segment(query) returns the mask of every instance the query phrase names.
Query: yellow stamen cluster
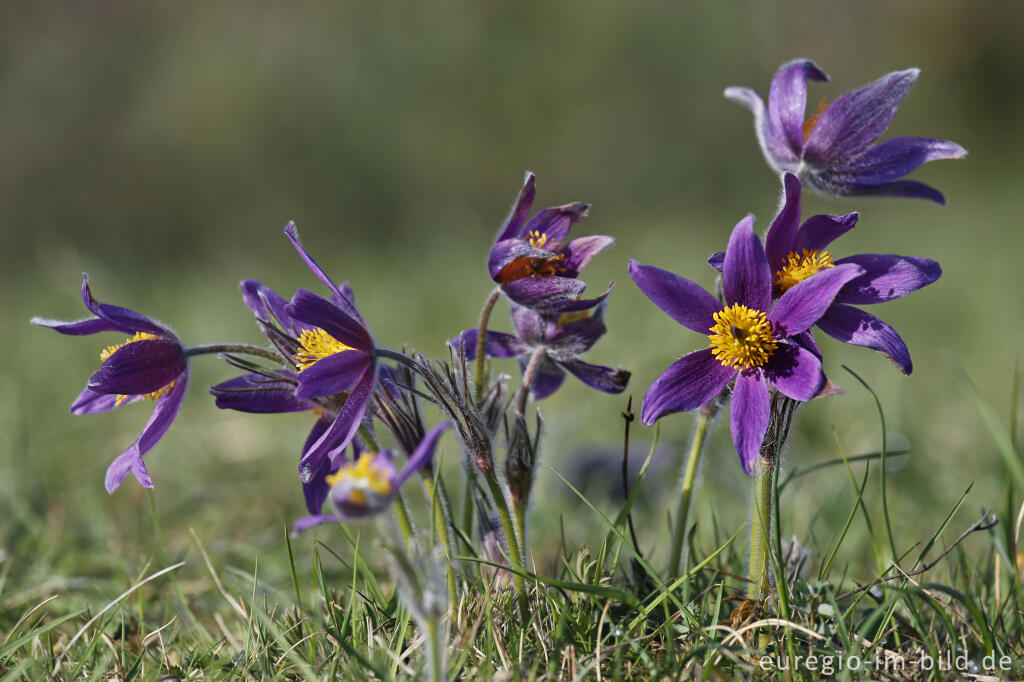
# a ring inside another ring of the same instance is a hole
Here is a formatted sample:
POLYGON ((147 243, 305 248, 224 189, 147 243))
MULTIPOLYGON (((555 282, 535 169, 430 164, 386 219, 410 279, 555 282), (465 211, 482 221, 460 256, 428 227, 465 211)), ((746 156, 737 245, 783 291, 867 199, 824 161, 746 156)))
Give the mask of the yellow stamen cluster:
POLYGON ((298 339, 301 349, 294 358, 296 365, 300 372, 307 369, 321 359, 337 353, 355 349, 337 340, 321 328, 316 328, 311 330, 304 330, 298 339))
POLYGON ((725 366, 741 370, 764 365, 775 351, 777 344, 765 312, 759 311, 740 304, 734 304, 714 314, 715 324, 708 330, 713 356, 725 366))
MULTIPOLYGON (((105 362, 119 349, 133 342, 144 340, 159 340, 161 337, 151 333, 140 331, 123 343, 109 346, 100 352, 100 356, 101 362, 105 362)), ((157 390, 140 396, 145 399, 154 400, 168 394, 173 389, 178 380, 174 380, 157 390)), ((116 396, 115 406, 119 406, 133 396, 120 394, 116 396)))
POLYGON ((527 234, 527 241, 531 247, 538 249, 544 249, 550 251, 555 251, 559 242, 552 240, 549 243, 549 236, 545 233, 533 230, 527 234))
POLYGON ((784 264, 775 274, 774 281, 776 288, 782 293, 788 290, 800 282, 823 270, 834 267, 831 255, 826 251, 811 250, 803 249, 801 253, 792 252, 788 255, 784 264))
POLYGON ((326 477, 326 483, 332 487, 347 481, 351 484, 347 499, 354 503, 362 505, 367 503, 366 491, 369 490, 383 498, 391 493, 391 482, 388 476, 388 472, 374 463, 375 453, 363 453, 356 462, 346 464, 337 472, 326 477))

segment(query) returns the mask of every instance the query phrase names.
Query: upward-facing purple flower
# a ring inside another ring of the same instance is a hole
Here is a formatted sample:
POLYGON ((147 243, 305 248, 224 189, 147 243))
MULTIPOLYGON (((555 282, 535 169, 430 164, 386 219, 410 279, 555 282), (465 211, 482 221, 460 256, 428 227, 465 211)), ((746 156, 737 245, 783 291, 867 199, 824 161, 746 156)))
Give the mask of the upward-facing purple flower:
POLYGON ((333 282, 300 244, 294 224, 289 222, 285 232, 307 265, 332 293, 329 300, 300 288, 284 309, 286 315, 303 326, 298 339, 300 347, 294 358, 299 374, 295 397, 300 400, 348 394, 336 418, 318 439, 307 450, 300 461, 299 472, 303 482, 309 482, 331 456, 346 447, 352 440, 364 416, 376 383, 378 366, 373 338, 346 290, 333 282))
POLYGON ((595 299, 578 300, 586 286, 578 277, 585 265, 597 254, 615 242, 608 236, 580 237, 565 244, 571 225, 587 216, 590 205, 578 202, 547 208, 526 220, 535 197, 535 176, 527 172, 524 185, 490 252, 488 266, 492 278, 512 301, 544 313, 581 310, 592 307, 608 296, 612 287, 595 299))
POLYGON ((188 358, 180 340, 170 329, 150 318, 132 310, 98 302, 92 295, 86 275, 81 286, 82 301, 94 317, 74 322, 64 322, 35 317, 30 321, 68 335, 87 335, 100 332, 115 331, 132 336, 122 343, 108 347, 100 353, 101 366, 90 378, 85 388, 71 406, 71 414, 93 414, 107 411, 143 399, 152 399, 157 404, 137 440, 108 467, 105 478, 106 490, 112 494, 130 471, 144 488, 154 487, 143 457, 162 437, 176 417, 187 389, 188 377, 188 358))
MULTIPOLYGON (((525 370, 527 364, 536 350, 542 349, 543 355, 531 386, 533 400, 541 400, 553 394, 564 381, 567 370, 588 385, 601 391, 614 394, 621 393, 628 383, 630 372, 585 362, 578 357, 590 349, 607 330, 603 322, 604 302, 590 310, 546 317, 525 306, 512 305, 512 319, 518 335, 488 330, 486 334, 485 348, 486 356, 494 358, 517 358, 521 370, 525 370)), ((470 329, 452 341, 455 346, 463 345, 469 361, 476 358, 478 329, 470 329)))
POLYGON ((647 390, 642 404, 641 421, 649 426, 668 413, 696 409, 714 398, 735 378, 731 408, 731 434, 744 471, 751 474, 770 420, 769 383, 786 396, 803 402, 814 398, 825 382, 818 356, 786 340, 805 331, 819 319, 841 287, 864 271, 854 263, 838 266, 795 285, 772 306, 772 277, 765 251, 753 230, 753 216, 748 216, 735 226, 725 253, 723 277, 724 308, 714 296, 695 283, 661 269, 630 262, 630 276, 650 300, 680 324, 708 337, 710 347, 689 354, 669 366, 647 390))
POLYGON ((802 59, 785 63, 776 74, 771 84, 767 106, 754 90, 742 86, 725 89, 725 96, 744 105, 754 113, 756 137, 769 164, 776 172, 789 171, 798 175, 817 191, 831 195, 883 195, 929 199, 943 205, 946 201, 939 191, 923 183, 903 178, 919 166, 933 160, 963 158, 968 152, 952 141, 917 137, 898 137, 874 144, 886 129, 920 74, 918 68, 892 72, 869 84, 843 95, 826 107, 824 98, 816 113, 805 119, 807 80, 828 81, 828 76, 811 61, 802 59))
MULTIPOLYGON (((904 375, 912 372, 912 362, 906 344, 892 327, 876 317, 850 305, 881 303, 902 297, 936 281, 942 273, 939 263, 931 259, 887 254, 859 254, 835 260, 826 248, 856 224, 859 214, 853 213, 844 216, 814 215, 801 224, 801 183, 793 174, 787 173, 783 177, 784 203, 766 235, 765 246, 773 281, 773 294, 778 297, 800 282, 830 268, 845 264, 856 264, 864 273, 845 284, 816 324, 825 333, 840 341, 873 349, 888 357, 904 375)), ((797 342, 819 355, 810 331, 797 337, 797 342)), ((708 260, 711 265, 721 270, 725 254, 715 254, 708 260)))

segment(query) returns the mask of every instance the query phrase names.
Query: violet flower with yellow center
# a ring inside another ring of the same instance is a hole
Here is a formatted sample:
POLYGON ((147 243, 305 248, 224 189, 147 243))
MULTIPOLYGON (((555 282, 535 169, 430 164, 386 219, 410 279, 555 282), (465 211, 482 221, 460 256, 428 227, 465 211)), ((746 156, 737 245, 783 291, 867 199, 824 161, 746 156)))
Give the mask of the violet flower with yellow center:
POLYGON ((580 272, 593 257, 614 243, 614 239, 607 236, 591 236, 578 238, 565 243, 572 223, 587 217, 589 205, 581 202, 546 208, 527 220, 535 195, 535 176, 527 172, 524 185, 490 251, 488 266, 491 277, 512 301, 544 313, 587 309, 597 304, 610 293, 612 285, 599 297, 592 299, 579 299, 586 286, 579 278, 580 272))
POLYGON ((429 430, 409 457, 402 470, 398 471, 393 461, 393 453, 388 449, 376 453, 364 452, 352 460, 343 462, 325 479, 330 486, 328 499, 337 513, 331 514, 316 514, 298 519, 293 526, 293 531, 297 533, 324 523, 355 520, 377 514, 387 509, 400 487, 408 478, 431 462, 435 452, 438 439, 450 424, 442 423, 429 430))
POLYGON ((630 262, 630 276, 649 299, 681 325, 707 336, 710 347, 688 354, 668 367, 649 387, 642 402, 641 421, 649 426, 666 414, 696 409, 712 400, 734 379, 730 426, 732 437, 744 471, 751 474, 770 420, 770 396, 768 383, 793 400, 806 401, 814 397, 825 382, 819 357, 788 340, 815 324, 842 286, 863 272, 853 263, 830 268, 793 286, 772 306, 772 274, 765 251, 753 230, 753 216, 747 216, 734 227, 724 258, 723 279, 724 307, 713 295, 691 281, 661 269, 630 262))
MULTIPOLYGON (((908 348, 896 331, 880 319, 849 304, 876 304, 900 298, 936 281, 942 274, 940 263, 930 259, 889 254, 859 254, 834 260, 827 248, 856 224, 859 214, 853 213, 844 216, 814 215, 801 224, 801 183, 794 174, 786 173, 783 178, 784 203, 765 236, 765 250, 773 276, 774 297, 778 297, 799 283, 819 273, 844 264, 857 264, 864 272, 843 286, 815 326, 839 341, 872 349, 887 357, 903 374, 910 374, 913 367, 908 348)), ((796 337, 794 341, 822 357, 809 330, 796 337)), ((709 257, 709 264, 721 271, 725 255, 720 253, 709 257)))
POLYGON ((100 352, 101 364, 71 407, 71 414, 95 414, 145 399, 155 401, 153 412, 135 442, 108 466, 104 485, 111 494, 130 472, 143 487, 150 488, 155 486, 142 458, 166 432, 177 415, 187 390, 189 365, 187 354, 176 334, 165 326, 148 317, 129 309, 98 302, 92 295, 86 275, 81 286, 82 301, 94 317, 74 322, 65 322, 35 317, 30 321, 68 335, 88 335, 100 332, 116 331, 129 336, 124 342, 109 346, 100 352))
POLYGON ((298 468, 302 481, 309 482, 324 467, 324 463, 335 457, 351 442, 363 419, 376 384, 378 367, 373 337, 352 300, 349 291, 332 281, 301 245, 294 224, 289 222, 285 232, 306 264, 331 292, 331 299, 325 299, 307 290, 299 289, 284 309, 288 317, 303 326, 298 339, 299 347, 294 358, 299 377, 294 397, 303 400, 348 394, 331 424, 303 455, 298 468))
POLYGON ((754 115, 755 132, 765 158, 776 172, 792 171, 816 190, 829 196, 880 195, 928 199, 944 205, 945 199, 939 191, 923 183, 903 178, 921 165, 934 160, 964 158, 968 151, 952 141, 910 136, 894 138, 874 144, 885 131, 919 75, 918 68, 892 72, 869 84, 841 96, 829 105, 824 98, 816 113, 806 118, 807 80, 827 81, 829 77, 810 60, 794 60, 783 65, 772 80, 767 105, 751 88, 727 87, 725 96, 746 106, 754 115))

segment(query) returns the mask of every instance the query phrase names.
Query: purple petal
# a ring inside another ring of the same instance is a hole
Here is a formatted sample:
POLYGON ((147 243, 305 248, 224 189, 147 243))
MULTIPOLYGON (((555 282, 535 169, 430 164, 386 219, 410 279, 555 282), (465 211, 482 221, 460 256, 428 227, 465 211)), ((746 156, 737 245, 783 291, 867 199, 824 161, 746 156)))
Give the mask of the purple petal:
POLYGON ((864 273, 847 283, 836 297, 836 303, 863 304, 879 303, 902 297, 936 281, 943 274, 939 263, 931 259, 884 254, 861 254, 840 259, 837 264, 853 263, 862 268, 864 273))
POLYGON ((87 388, 98 392, 131 395, 147 394, 158 390, 170 383, 185 371, 187 366, 187 359, 179 342, 163 339, 144 339, 125 344, 106 359, 88 381, 87 388))
POLYGON ((603 303, 590 315, 585 318, 564 324, 555 331, 547 342, 549 356, 553 359, 560 362, 575 358, 590 349, 607 331, 603 318, 603 303))
POLYGON ((550 312, 556 312, 560 313, 565 312, 576 312, 592 308, 604 302, 608 297, 614 288, 615 282, 611 281, 605 291, 597 297, 589 299, 578 299, 569 300, 550 312))
POLYGON ((813 331, 809 329, 801 333, 791 336, 789 341, 807 350, 820 360, 822 358, 822 354, 813 335, 813 331))
POLYGON ((794 400, 807 401, 815 397, 824 384, 825 380, 820 359, 810 352, 794 344, 784 343, 779 345, 763 368, 765 378, 781 392, 794 400))
POLYGON ((742 467, 748 475, 754 475, 754 466, 758 459, 762 443, 770 421, 770 398, 768 389, 759 370, 748 370, 738 374, 733 390, 730 415, 730 428, 735 448, 739 456, 742 467))
POLYGON ((166 432, 177 415, 185 395, 188 382, 188 374, 186 371, 169 394, 158 399, 151 415, 136 441, 109 466, 105 478, 105 485, 108 493, 113 493, 130 471, 134 475, 142 487, 153 488, 153 482, 143 461, 143 457, 159 440, 166 432))
MULTIPOLYGON (((876 185, 864 184, 844 184, 835 181, 826 173, 819 181, 823 184, 819 188, 823 192, 840 196, 889 196, 903 198, 918 198, 932 201, 940 205, 945 205, 946 201, 941 192, 922 182, 910 180, 901 180, 876 185)), ((814 175, 809 177, 818 180, 814 175)))
POLYGON ((748 215, 734 227, 727 247, 723 270, 723 289, 727 305, 742 304, 756 310, 767 311, 770 303, 772 290, 772 275, 763 246, 753 230, 753 215, 748 215))
POLYGON ((87 335, 101 332, 122 330, 122 328, 105 319, 96 317, 70 322, 62 321, 39 317, 34 317, 30 319, 30 324, 52 328, 60 333, 68 335, 87 335))
POLYGON ((752 89, 741 87, 729 87, 724 92, 725 97, 741 104, 748 108, 754 115, 754 129, 760 147, 765 158, 772 169, 778 172, 797 165, 799 161, 799 157, 790 147, 785 137, 779 129, 771 125, 762 99, 752 89))
POLYGON ((840 304, 834 304, 818 322, 817 326, 830 336, 842 342, 866 347, 877 351, 888 358, 904 374, 909 375, 912 371, 912 364, 909 352, 905 344, 893 328, 876 317, 857 308, 840 304))
POLYGON ((675 321, 693 331, 704 334, 715 324, 713 315, 721 310, 722 306, 714 296, 695 283, 672 273, 652 266, 639 265, 632 259, 629 264, 629 273, 635 283, 647 297, 675 321))
POLYGON ((876 185, 903 178, 921 165, 935 160, 964 158, 968 153, 962 146, 950 141, 918 137, 897 137, 883 142, 869 148, 863 153, 849 160, 840 167, 830 169, 830 175, 840 181, 852 184, 863 184, 876 185))
POLYGON ((543 316, 530 308, 512 303, 511 308, 511 315, 513 324, 520 339, 529 346, 535 346, 543 344, 546 340, 549 323, 543 316))
POLYGON ((839 290, 848 282, 863 272, 857 265, 847 264, 822 271, 800 282, 785 292, 768 313, 768 319, 771 323, 776 338, 784 338, 798 334, 813 326, 831 304, 839 290))
POLYGON ((127 333, 144 332, 171 339, 178 338, 171 331, 153 320, 141 314, 126 308, 100 303, 94 298, 91 292, 88 275, 83 275, 83 282, 81 288, 82 299, 87 308, 97 316, 106 320, 119 329, 127 333))
MULTIPOLYGON (((330 474, 333 464, 329 458, 323 458, 309 481, 302 484, 307 511, 316 516, 320 511, 331 487, 326 481, 326 477, 330 474)), ((302 450, 304 455, 315 444, 331 425, 333 419, 324 415, 317 420, 308 435, 302 450)))
POLYGON ((347 447, 358 429, 364 415, 376 381, 376 365, 372 362, 349 394, 337 417, 323 435, 303 454, 298 467, 300 478, 304 481, 309 481, 321 460, 329 456, 330 452, 347 447))
POLYGON ((95 414, 107 411, 144 399, 142 395, 121 396, 114 394, 101 393, 85 388, 71 406, 70 413, 76 415, 95 414), (118 402, 119 397, 123 399, 118 402))
POLYGON ((800 222, 801 206, 801 183, 794 174, 786 172, 783 177, 784 192, 783 197, 783 203, 776 217, 768 230, 765 240, 765 251, 771 270, 777 270, 783 266, 789 253, 792 251, 800 222))
POLYGON ((621 393, 626 387, 631 375, 629 371, 588 363, 578 359, 571 359, 560 362, 561 365, 579 379, 589 386, 606 393, 615 394, 621 393))
POLYGON ((261 374, 252 373, 237 377, 210 387, 209 391, 215 398, 215 403, 218 408, 258 414, 287 413, 311 410, 317 407, 316 403, 296 398, 295 393, 296 386, 294 373, 279 371, 278 374, 292 379, 275 380, 261 374))
POLYGON ((355 308, 354 304, 347 297, 345 291, 338 286, 334 282, 308 253, 301 244, 296 227, 294 222, 289 222, 284 229, 285 234, 290 240, 304 262, 320 281, 331 291, 333 295, 346 302, 348 304, 342 307, 346 309, 346 314, 350 315, 355 308))
MULTIPOLYGON (((548 358, 544 356, 534 376, 530 391, 532 399, 536 401, 542 400, 553 394, 563 383, 566 375, 562 369, 548 358)), ((520 358, 519 364, 521 373, 525 371, 527 362, 526 358, 520 358)))
POLYGON ((300 518, 293 523, 292 530, 292 534, 298 534, 318 525, 336 522, 343 522, 349 520, 345 516, 338 514, 330 514, 328 515, 314 515, 300 518))
POLYGON ((534 231, 548 236, 547 246, 554 244, 561 244, 565 239, 573 223, 587 217, 590 205, 580 202, 574 202, 560 206, 546 208, 536 214, 521 230, 520 237, 525 239, 530 232, 534 231))
POLYGON ((502 288, 509 299, 521 305, 527 306, 539 312, 546 313, 558 312, 569 309, 570 305, 575 303, 585 288, 585 284, 578 279, 561 277, 530 277, 521 279, 504 284, 502 288))
POLYGON ((829 77, 810 60, 794 60, 782 66, 773 78, 769 91, 768 114, 770 125, 775 129, 781 132, 791 149, 798 154, 803 146, 803 129, 806 105, 806 90, 807 80, 827 81, 829 77))
POLYGON ((825 168, 830 168, 845 165, 849 159, 863 151, 885 131, 902 102, 916 81, 920 71, 916 68, 887 74, 876 81, 841 96, 822 114, 809 136, 804 148, 804 158, 813 165, 825 168))
POLYGON ((348 350, 332 354, 317 361, 298 374, 299 383, 294 396, 299 399, 306 399, 340 394, 352 388, 367 370, 372 362, 371 355, 358 350, 348 350))
POLYGON ((724 266, 725 254, 724 252, 717 252, 708 257, 707 264, 717 271, 722 272, 724 266))
POLYGON ((451 426, 447 423, 442 423, 435 426, 427 432, 421 441, 410 455, 405 466, 395 479, 394 490, 397 490, 399 486, 413 474, 425 466, 433 458, 437 442, 442 433, 451 426))
POLYGON ((342 343, 357 349, 367 351, 373 347, 372 337, 362 323, 331 302, 307 290, 298 289, 286 309, 287 313, 298 320, 322 329, 342 343))
POLYGON ((576 277, 595 255, 614 244, 614 238, 607 236, 595 235, 579 238, 571 241, 558 252, 566 257, 561 267, 566 275, 576 277))
POLYGON ((651 385, 644 396, 641 414, 641 422, 646 425, 651 425, 661 417, 669 413, 692 410, 706 403, 716 396, 736 374, 736 370, 725 366, 713 357, 711 348, 707 348, 691 353, 670 365, 651 385))
POLYGON ((809 251, 819 251, 828 247, 833 241, 847 232, 856 224, 860 213, 854 212, 843 216, 821 215, 813 215, 805 221, 797 233, 792 251, 800 254, 805 249, 809 251))
POLYGON ((269 321, 277 321, 285 330, 292 331, 297 327, 301 330, 309 327, 293 320, 287 312, 286 308, 288 301, 271 289, 254 279, 247 279, 240 283, 244 304, 251 309, 258 318, 269 321))
MULTIPOLYGON (((526 347, 516 336, 506 333, 488 330, 485 339, 485 353, 487 357, 498 358, 509 358, 518 356, 526 351, 526 347)), ((476 356, 478 337, 478 329, 469 329, 448 343, 457 348, 461 345, 464 345, 467 360, 474 360, 476 356)))
POLYGON ((496 241, 501 241, 513 238, 517 236, 532 206, 535 195, 535 175, 527 170, 525 175, 524 184, 519 193, 496 241))

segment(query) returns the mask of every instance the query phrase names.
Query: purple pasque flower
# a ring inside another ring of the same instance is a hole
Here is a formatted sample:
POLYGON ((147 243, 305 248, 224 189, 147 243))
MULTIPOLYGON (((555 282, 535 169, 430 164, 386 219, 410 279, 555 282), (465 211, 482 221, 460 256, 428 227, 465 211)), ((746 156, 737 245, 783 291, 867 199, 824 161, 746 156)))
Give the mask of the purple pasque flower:
POLYGON ((416 448, 410 455, 403 469, 399 472, 393 461, 393 454, 389 449, 378 452, 364 452, 349 462, 341 462, 326 479, 330 489, 328 498, 336 510, 334 514, 315 514, 299 519, 293 526, 293 532, 298 533, 320 524, 339 521, 355 520, 379 513, 387 509, 402 484, 412 475, 432 461, 439 436, 450 426, 443 422, 429 430, 416 448))
MULTIPOLYGON (((485 348, 486 356, 494 358, 516 358, 522 372, 538 349, 543 353, 531 386, 531 394, 534 400, 540 400, 553 394, 564 381, 567 370, 588 385, 606 393, 618 394, 624 390, 630 377, 630 372, 585 362, 578 357, 590 349, 607 330, 603 321, 603 314, 607 303, 603 302, 590 309, 554 315, 542 315, 525 306, 512 304, 512 319, 517 335, 490 330, 486 331, 485 348)), ((478 329, 470 329, 451 342, 455 346, 463 346, 469 360, 476 358, 478 329)))
POLYGON ((526 220, 535 197, 535 176, 528 172, 523 186, 490 252, 488 266, 492 278, 513 302, 546 313, 582 310, 595 306, 611 292, 612 284, 599 298, 580 300, 585 285, 578 277, 585 265, 597 254, 614 243, 614 238, 606 236, 587 236, 564 243, 572 224, 588 215, 589 205, 581 202, 546 208, 526 220))
POLYGON ((109 346, 100 353, 101 366, 88 380, 86 387, 70 407, 71 414, 96 414, 144 399, 155 400, 154 410, 135 442, 110 464, 106 472, 105 485, 108 493, 113 493, 130 471, 144 488, 155 487, 142 457, 163 437, 178 413, 187 389, 189 364, 186 351, 175 333, 157 321, 127 308, 101 303, 94 298, 85 274, 80 292, 84 303, 94 317, 72 322, 65 322, 35 317, 30 321, 68 335, 87 335, 101 332, 114 331, 131 336, 122 343, 109 346))
POLYGON ((641 422, 649 426, 668 413, 697 409, 717 396, 734 379, 730 425, 733 442, 745 471, 750 475, 771 418, 768 383, 793 400, 808 401, 818 393, 825 381, 819 357, 787 339, 805 331, 819 319, 843 285, 863 272, 859 265, 849 264, 833 267, 794 286, 772 305, 772 277, 764 248, 753 230, 753 217, 748 215, 734 227, 725 255, 723 273, 724 307, 713 295, 691 281, 661 269, 630 262, 630 276, 649 299, 680 324, 708 337, 709 347, 689 354, 669 366, 650 386, 643 399, 641 422))
POLYGON ((373 338, 346 289, 334 283, 301 245, 294 223, 288 223, 285 232, 306 264, 331 292, 331 299, 325 299, 307 290, 299 289, 283 309, 288 318, 303 326, 297 339, 299 346, 294 358, 298 373, 298 384, 295 390, 295 399, 304 400, 347 394, 333 421, 303 455, 298 468, 303 482, 309 482, 325 465, 325 461, 335 456, 351 442, 363 419, 376 384, 378 365, 373 338))
MULTIPOLYGON (((810 217, 801 225, 801 184, 794 174, 786 173, 783 178, 784 204, 766 234, 765 248, 773 280, 773 296, 780 296, 798 283, 822 271, 844 264, 856 264, 864 272, 845 284, 816 324, 818 328, 839 341, 873 349, 890 359, 903 374, 911 374, 912 364, 908 348, 894 329, 878 318, 850 305, 882 303, 902 297, 936 281, 943 274, 939 263, 931 259, 887 254, 859 254, 835 260, 826 248, 856 224, 859 214, 851 213, 843 216, 817 215, 810 217)), ((821 357, 810 331, 796 337, 795 341, 821 357)), ((709 264, 721 270, 725 255, 720 253, 709 257, 709 264)))
POLYGON ((824 99, 815 114, 805 119, 807 80, 827 81, 829 77, 810 60, 798 59, 784 64, 772 79, 767 106, 754 90, 742 86, 725 89, 725 96, 744 105, 753 112, 757 138, 768 164, 777 172, 790 171, 803 178, 814 189, 829 196, 882 195, 928 199, 944 205, 946 200, 939 191, 923 183, 903 178, 922 164, 935 160, 964 158, 968 151, 952 141, 910 136, 893 138, 874 145, 884 132, 917 79, 920 70, 915 68, 890 73, 856 90, 846 93, 827 106, 824 99))

